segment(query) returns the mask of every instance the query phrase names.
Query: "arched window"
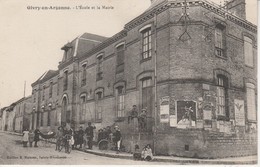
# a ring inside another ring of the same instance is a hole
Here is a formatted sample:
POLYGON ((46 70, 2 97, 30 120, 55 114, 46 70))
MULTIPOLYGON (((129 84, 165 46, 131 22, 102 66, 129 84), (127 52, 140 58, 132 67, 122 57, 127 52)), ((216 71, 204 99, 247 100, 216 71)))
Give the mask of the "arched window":
POLYGON ((103 79, 103 54, 99 54, 97 57, 97 76, 96 80, 98 81, 103 79))
POLYGON ((86 63, 82 65, 82 78, 81 76, 82 79, 81 86, 85 86, 86 84, 86 76, 87 64, 86 63))
POLYGON ((152 56, 151 52, 152 54, 152 45, 151 40, 152 40, 151 36, 152 32, 151 29, 151 25, 148 25, 144 27, 140 30, 140 32, 142 35, 142 59, 146 59, 151 57, 152 56))

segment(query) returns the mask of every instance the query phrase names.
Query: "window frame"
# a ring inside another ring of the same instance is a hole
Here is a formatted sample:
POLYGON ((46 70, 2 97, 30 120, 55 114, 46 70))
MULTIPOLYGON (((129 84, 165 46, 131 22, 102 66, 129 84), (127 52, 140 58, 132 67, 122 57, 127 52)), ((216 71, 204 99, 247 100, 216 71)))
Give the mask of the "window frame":
POLYGON ((217 23, 215 27, 214 38, 215 39, 214 42, 214 48, 215 56, 222 58, 227 59, 227 56, 225 51, 226 45, 225 32, 226 34, 226 26, 220 23, 217 23), (218 40, 218 38, 219 37, 222 39, 218 40))
POLYGON ((257 106, 256 100, 257 96, 256 95, 256 89, 255 91, 256 87, 254 83, 247 82, 249 83, 246 83, 246 93, 247 109, 247 117, 248 121, 255 122, 253 121, 257 121, 257 108, 256 104, 257 106), (251 111, 252 108, 252 106, 254 111, 251 111), (253 94, 253 100, 251 99, 252 97, 253 94), (252 113, 253 115, 254 118, 252 118, 252 113), (250 89, 250 94, 249 92, 250 89), (249 112, 250 110, 251 112, 249 112))
POLYGON ((116 87, 116 116, 117 118, 121 118, 125 116, 125 91, 124 86, 120 86, 116 87), (118 91, 121 90, 120 92, 118 91))
POLYGON ((141 49, 142 60, 146 60, 151 58, 152 56, 152 29, 151 25, 146 26, 142 29, 140 31, 142 39, 141 41, 142 49, 141 47, 142 51, 141 49))
POLYGON ((218 74, 217 77, 217 83, 216 87, 217 93, 216 92, 217 98, 217 115, 218 117, 222 117, 229 118, 229 109, 228 92, 228 88, 229 78, 226 76, 222 74, 218 74))

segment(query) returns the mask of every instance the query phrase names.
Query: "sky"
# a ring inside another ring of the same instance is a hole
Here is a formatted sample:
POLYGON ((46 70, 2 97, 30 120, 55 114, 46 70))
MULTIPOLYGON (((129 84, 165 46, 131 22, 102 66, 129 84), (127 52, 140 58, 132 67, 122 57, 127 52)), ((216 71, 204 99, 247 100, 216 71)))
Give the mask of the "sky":
MULTIPOLYGON (((150 0, 0 0, 0 87, 0 108, 7 106, 23 97, 24 95, 24 86, 26 81, 25 97, 31 95, 31 84, 35 81, 46 71, 50 69, 57 70, 58 62, 61 61, 63 53, 60 48, 65 44, 85 32, 96 34, 109 37, 122 30, 125 24, 146 10, 150 4, 150 0), (91 7, 103 6, 113 7, 113 9, 105 9, 65 10, 37 10, 37 8, 32 9, 31 7, 54 6, 66 6, 75 7, 80 5, 91 7)), ((252 23, 257 24, 257 0, 246 0, 247 6, 247 19, 252 23)), ((219 4, 220 0, 208 0, 219 4)))

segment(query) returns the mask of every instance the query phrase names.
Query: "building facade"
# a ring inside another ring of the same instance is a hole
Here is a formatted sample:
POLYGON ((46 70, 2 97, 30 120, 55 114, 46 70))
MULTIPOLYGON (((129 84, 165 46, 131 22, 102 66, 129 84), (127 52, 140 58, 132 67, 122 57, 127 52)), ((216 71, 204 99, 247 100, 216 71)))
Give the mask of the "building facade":
POLYGON ((93 122, 98 129, 108 126, 118 125, 123 135, 123 143, 128 151, 132 151, 136 143, 142 146, 151 143, 156 154, 208 158, 250 155, 257 153, 257 147, 256 129, 257 125, 256 100, 257 35, 257 27, 251 23, 245 20, 245 0, 229 1, 224 9, 205 0, 154 0, 145 12, 125 25, 124 29, 110 38, 103 37, 86 33, 63 46, 64 54, 57 71, 50 70, 32 84, 32 112, 30 116, 32 129, 38 127, 42 130, 55 130, 59 126, 71 126, 77 130, 80 126, 86 126, 86 122, 93 122), (142 110, 146 110, 145 122, 142 127, 136 118, 128 120, 133 105, 137 106, 140 116, 142 110))

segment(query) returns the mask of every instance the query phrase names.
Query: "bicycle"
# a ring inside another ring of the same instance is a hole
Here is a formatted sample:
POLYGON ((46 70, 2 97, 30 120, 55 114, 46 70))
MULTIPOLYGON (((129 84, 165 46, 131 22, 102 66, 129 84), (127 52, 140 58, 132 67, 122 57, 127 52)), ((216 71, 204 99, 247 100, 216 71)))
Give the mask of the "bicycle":
POLYGON ((63 148, 65 149, 65 153, 71 154, 70 153, 72 149, 73 141, 73 136, 66 134, 68 135, 65 135, 59 142, 58 140, 56 144, 59 146, 57 146, 59 153, 63 148))

